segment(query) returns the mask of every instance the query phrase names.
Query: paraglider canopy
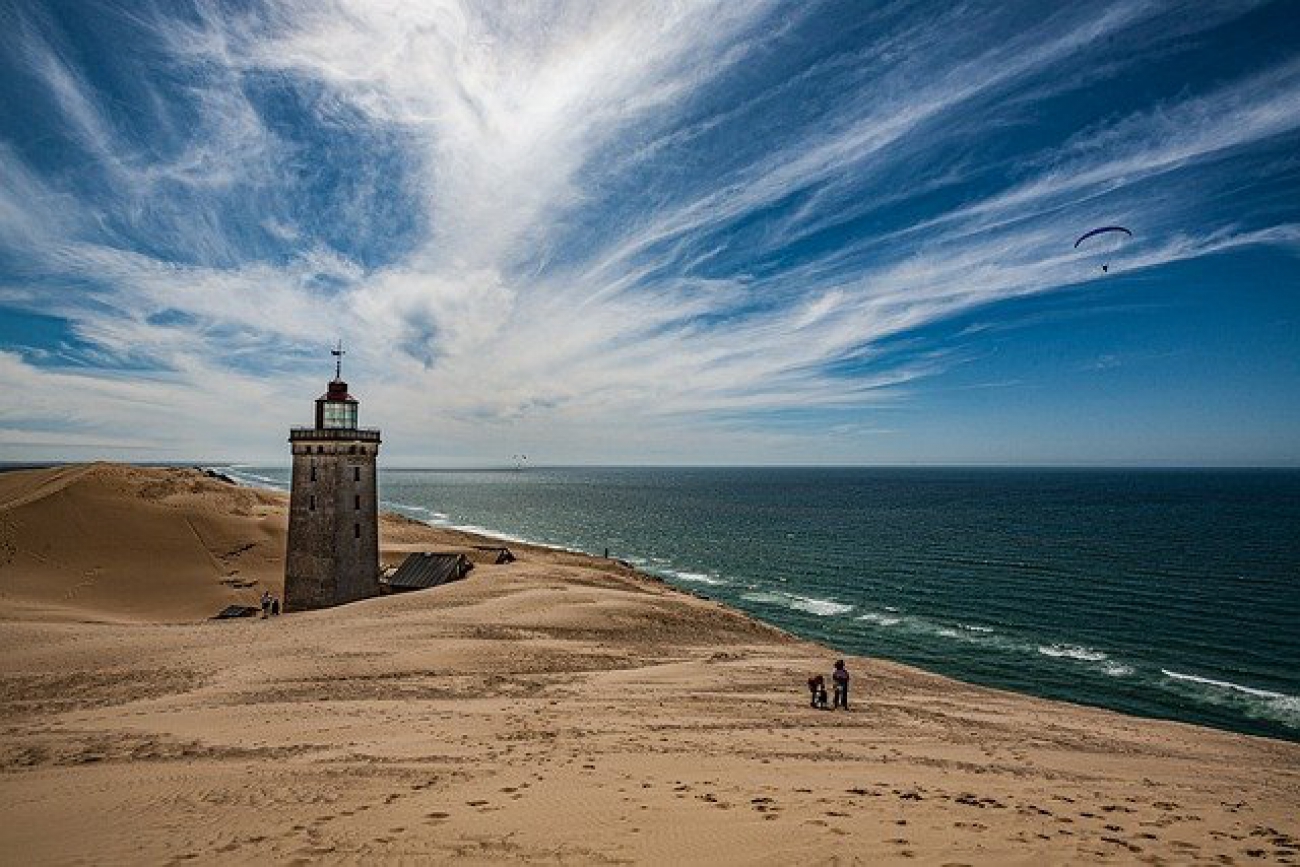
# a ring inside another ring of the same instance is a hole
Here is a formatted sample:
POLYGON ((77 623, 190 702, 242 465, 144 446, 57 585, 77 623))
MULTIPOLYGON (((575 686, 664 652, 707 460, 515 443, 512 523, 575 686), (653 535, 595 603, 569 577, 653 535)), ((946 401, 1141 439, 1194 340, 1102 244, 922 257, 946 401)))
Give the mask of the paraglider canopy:
POLYGON ((1095 236, 1107 233, 1121 233, 1132 238, 1132 232, 1127 228, 1120 226, 1107 226, 1093 229, 1085 233, 1077 239, 1073 246, 1076 250, 1083 241, 1095 236))
MULTIPOLYGON (((1111 236, 1117 239, 1132 238, 1132 233, 1127 227, 1117 226, 1106 226, 1095 228, 1083 234, 1073 243, 1076 251, 1084 241, 1097 236, 1111 236)), ((1104 252, 1108 253, 1115 252, 1118 248, 1118 243, 1113 242, 1104 246, 1104 252)), ((1103 272, 1109 272, 1109 263, 1103 263, 1101 267, 1103 272)))

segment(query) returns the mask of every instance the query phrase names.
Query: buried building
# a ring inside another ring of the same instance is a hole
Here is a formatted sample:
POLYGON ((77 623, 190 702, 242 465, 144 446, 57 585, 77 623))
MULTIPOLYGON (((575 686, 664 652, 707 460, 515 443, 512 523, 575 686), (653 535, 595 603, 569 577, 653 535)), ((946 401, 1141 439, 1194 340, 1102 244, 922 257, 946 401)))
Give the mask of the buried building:
POLYGON ((348 386, 341 378, 342 346, 333 351, 338 360, 335 379, 328 384, 327 392, 316 401, 314 428, 291 428, 292 476, 284 592, 286 611, 301 611, 349 602, 379 595, 378 510, 376 464, 380 441, 379 430, 358 428, 358 401, 348 393, 348 386))
POLYGON ((400 566, 390 575, 380 579, 382 592, 397 593, 434 588, 463 579, 474 565, 463 553, 418 552, 409 554, 400 566))

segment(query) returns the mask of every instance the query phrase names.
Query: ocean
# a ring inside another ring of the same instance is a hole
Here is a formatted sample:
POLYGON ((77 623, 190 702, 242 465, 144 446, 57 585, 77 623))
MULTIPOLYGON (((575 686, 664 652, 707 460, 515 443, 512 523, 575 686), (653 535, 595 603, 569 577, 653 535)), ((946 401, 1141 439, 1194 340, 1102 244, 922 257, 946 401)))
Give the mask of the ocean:
MULTIPOLYGON (((1120 470, 940 468, 531 468, 515 471, 381 470, 380 488, 385 507, 431 523, 615 557, 794 633, 854 654, 891 659, 966 681, 1136 714, 1300 741, 1300 472, 1263 470, 1120 470)), ((235 466, 217 468, 249 484, 287 488, 288 469, 235 466)), ((869 701, 871 684, 860 680, 859 695, 869 701)))

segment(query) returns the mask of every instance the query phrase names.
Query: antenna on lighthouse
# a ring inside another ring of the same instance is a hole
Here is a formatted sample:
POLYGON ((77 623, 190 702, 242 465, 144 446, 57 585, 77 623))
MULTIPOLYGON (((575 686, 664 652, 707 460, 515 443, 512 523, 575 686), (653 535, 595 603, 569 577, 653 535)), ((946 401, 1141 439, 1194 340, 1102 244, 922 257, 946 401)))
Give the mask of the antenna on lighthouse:
POLYGON ((336 348, 331 349, 331 353, 336 359, 336 380, 341 380, 341 363, 342 357, 345 353, 345 350, 343 349, 341 339, 337 343, 336 348))

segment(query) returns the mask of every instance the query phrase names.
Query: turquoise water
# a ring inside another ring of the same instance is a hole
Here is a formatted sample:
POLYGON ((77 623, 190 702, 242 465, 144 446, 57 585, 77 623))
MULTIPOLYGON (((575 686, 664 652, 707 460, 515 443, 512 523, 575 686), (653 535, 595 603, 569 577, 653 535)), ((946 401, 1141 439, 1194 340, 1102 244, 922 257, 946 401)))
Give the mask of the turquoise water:
MULTIPOLYGON (((525 471, 382 471, 379 483, 386 506, 422 520, 617 557, 789 630, 849 652, 897 660, 964 680, 1148 716, 1168 718, 1300 741, 1300 472, 1289 471, 792 468, 531 468, 525 471)), ((236 467, 225 470, 248 482, 284 487, 288 470, 236 467)))

